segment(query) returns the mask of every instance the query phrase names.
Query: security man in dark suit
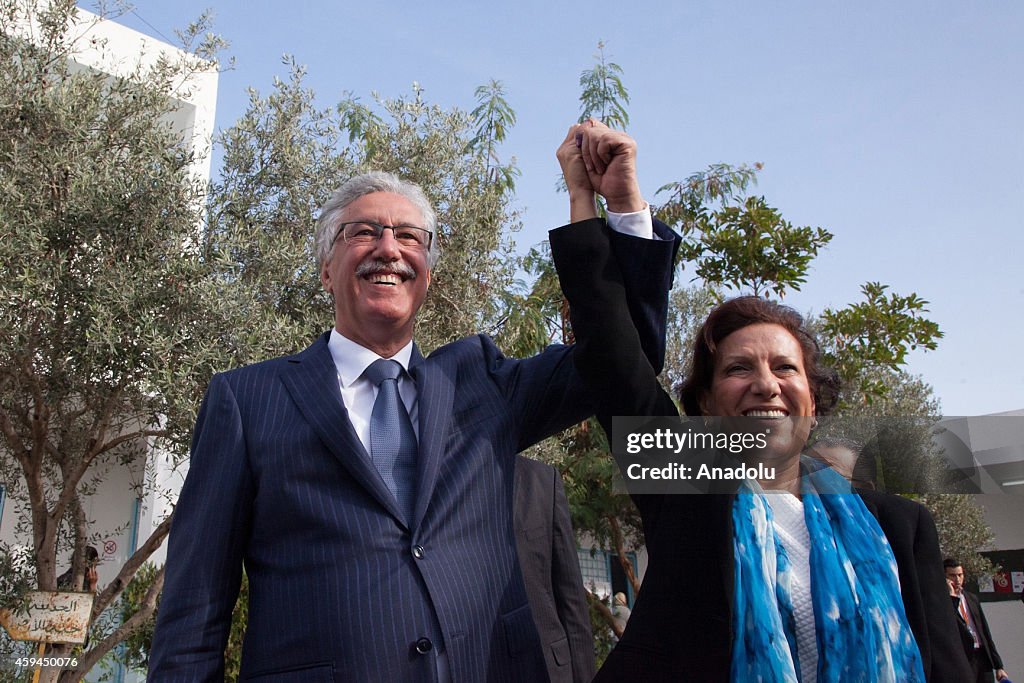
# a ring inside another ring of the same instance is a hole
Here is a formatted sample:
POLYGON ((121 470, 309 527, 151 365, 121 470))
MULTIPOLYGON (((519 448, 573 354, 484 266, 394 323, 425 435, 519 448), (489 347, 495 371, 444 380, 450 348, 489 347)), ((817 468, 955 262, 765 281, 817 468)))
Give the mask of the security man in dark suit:
POLYGON ((592 631, 568 503, 561 478, 556 469, 548 464, 517 455, 515 476, 514 521, 518 553, 531 611, 540 636, 551 683, 590 683, 596 673, 592 631))
POLYGON ((1003 667, 1002 660, 997 650, 986 619, 977 596, 964 589, 964 570, 959 560, 952 558, 946 558, 943 563, 953 607, 957 613, 961 636, 966 654, 973 670, 977 683, 990 683, 994 680, 1002 681, 1009 678, 1003 667))

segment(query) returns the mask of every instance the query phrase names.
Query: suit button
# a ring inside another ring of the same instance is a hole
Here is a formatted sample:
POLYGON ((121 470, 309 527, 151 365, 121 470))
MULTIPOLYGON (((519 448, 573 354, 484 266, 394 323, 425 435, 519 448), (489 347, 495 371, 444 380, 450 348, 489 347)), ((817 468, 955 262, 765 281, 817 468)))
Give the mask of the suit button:
POLYGON ((430 640, 426 638, 421 638, 415 642, 415 649, 418 654, 423 655, 428 654, 432 649, 432 644, 430 640))
MULTIPOLYGON (((423 559, 425 552, 423 547, 419 545, 414 545, 412 549, 412 553, 415 559, 423 559)), ((426 641, 428 644, 429 646, 429 641, 426 641)))

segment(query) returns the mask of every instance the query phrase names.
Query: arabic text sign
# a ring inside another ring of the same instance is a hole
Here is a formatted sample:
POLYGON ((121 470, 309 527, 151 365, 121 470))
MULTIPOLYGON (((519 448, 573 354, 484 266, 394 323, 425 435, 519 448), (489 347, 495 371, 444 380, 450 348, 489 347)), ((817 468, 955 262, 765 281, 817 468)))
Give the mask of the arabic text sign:
POLYGON ((76 592, 40 592, 28 593, 29 605, 27 613, 16 614, 6 610, 0 610, 0 622, 13 639, 52 643, 81 643, 85 641, 94 597, 92 593, 76 592))

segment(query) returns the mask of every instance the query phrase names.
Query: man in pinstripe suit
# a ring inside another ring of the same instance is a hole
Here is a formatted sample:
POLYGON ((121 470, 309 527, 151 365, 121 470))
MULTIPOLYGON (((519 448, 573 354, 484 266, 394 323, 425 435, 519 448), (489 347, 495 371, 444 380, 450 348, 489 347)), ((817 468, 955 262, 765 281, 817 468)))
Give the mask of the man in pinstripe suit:
MULTIPOLYGON (((437 256, 433 211, 419 188, 387 174, 371 173, 350 180, 333 195, 318 218, 316 244, 323 284, 335 301, 335 327, 301 353, 216 375, 211 381, 194 433, 190 470, 175 513, 165 583, 151 658, 150 681, 217 681, 223 676, 223 653, 243 563, 250 582, 249 620, 242 659, 243 681, 369 681, 538 682, 549 678, 517 561, 511 511, 516 452, 586 416, 590 411, 572 364, 572 347, 555 346, 528 360, 506 359, 486 335, 461 339, 423 358, 412 341, 415 317, 430 283, 430 268, 437 256), (399 491, 378 470, 370 456, 370 423, 378 389, 362 373, 379 357, 399 362, 398 392, 415 430, 415 461, 399 491)), ((633 275, 634 312, 656 355, 661 352, 674 242, 617 235, 623 269, 633 275)), ((625 135, 591 123, 580 135, 603 144, 601 162, 609 179, 605 196, 614 219, 624 226, 651 221, 634 176, 635 144, 625 135)))

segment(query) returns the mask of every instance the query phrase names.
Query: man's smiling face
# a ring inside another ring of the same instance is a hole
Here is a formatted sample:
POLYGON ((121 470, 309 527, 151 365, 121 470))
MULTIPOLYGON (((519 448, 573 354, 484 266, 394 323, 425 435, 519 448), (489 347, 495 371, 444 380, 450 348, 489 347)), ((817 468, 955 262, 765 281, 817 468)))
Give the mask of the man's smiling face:
MULTIPOLYGON (((379 240, 366 244, 347 243, 338 235, 330 254, 321 267, 321 280, 326 291, 333 295, 335 306, 335 327, 344 336, 387 357, 411 340, 415 315, 423 303, 430 281, 426 249, 401 246, 396 240, 393 230, 384 230, 379 240)), ((419 210, 404 196, 387 192, 375 192, 360 197, 346 206, 340 217, 340 222, 365 221, 388 225, 423 226, 423 218, 419 210)))

